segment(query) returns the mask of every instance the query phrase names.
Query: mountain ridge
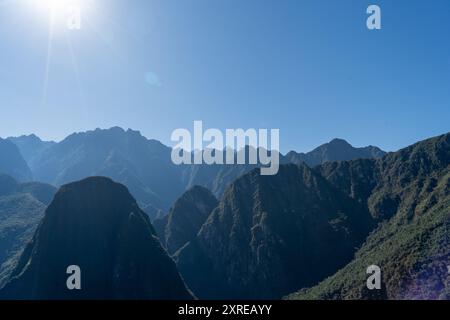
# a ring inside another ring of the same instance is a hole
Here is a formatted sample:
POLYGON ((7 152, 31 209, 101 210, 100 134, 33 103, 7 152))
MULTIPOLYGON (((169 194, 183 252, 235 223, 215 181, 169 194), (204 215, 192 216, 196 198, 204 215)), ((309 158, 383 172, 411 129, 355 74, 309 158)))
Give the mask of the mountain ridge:
MULTIPOLYGON (((446 278, 446 268, 450 263, 450 240, 448 236, 450 225, 450 133, 421 141, 395 152, 369 158, 358 157, 351 160, 325 161, 310 167, 302 160, 295 164, 282 163, 279 174, 274 176, 260 176, 258 167, 215 168, 206 174, 200 166, 180 167, 174 176, 176 183, 181 183, 180 196, 173 193, 174 203, 166 216, 145 228, 155 239, 157 234, 163 244, 173 256, 180 272, 187 284, 199 298, 272 299, 287 295, 288 299, 449 299, 450 286, 446 278), (371 264, 381 265, 383 272, 383 287, 381 291, 371 292, 365 287, 366 267, 371 264), (199 181, 196 174, 209 188, 216 184, 225 189, 219 203, 210 191, 199 185, 181 193, 186 181, 199 181), (195 204, 203 201, 208 204, 199 209, 195 204), (181 229, 188 222, 193 222, 192 228, 181 229)), ((117 171, 126 170, 132 173, 128 177, 139 175, 139 166, 123 152, 138 139, 145 146, 167 149, 157 141, 150 141, 135 131, 112 128, 112 135, 118 135, 120 149, 106 147, 98 163, 117 171), (133 138, 122 140, 124 135, 133 138)), ((16 201, 9 197, 19 191, 42 202, 50 202, 51 198, 43 185, 32 183, 17 183, 10 177, 0 175, 0 200, 16 201)), ((83 142, 69 146, 69 150, 92 150, 97 145, 85 141, 92 138, 80 132, 69 139, 83 142)), ((116 139, 110 139, 109 133, 99 129, 89 135, 103 134, 107 144, 116 145, 116 139)), ((15 274, 21 274, 30 254, 26 252, 15 274)), ((132 223, 133 230, 141 230, 143 218, 139 213, 138 226, 132 223)), ((330 142, 334 145, 349 145, 345 140, 335 139, 330 142)), ((328 148, 315 148, 324 151, 322 159, 329 159, 328 148)), ((126 219, 135 221, 135 214, 126 219)), ((164 176, 164 166, 159 168, 164 176)), ((370 152, 379 152, 369 147, 370 152)))
MULTIPOLYGON (((450 262, 450 133, 442 135, 421 141, 394 153, 390 153, 383 158, 372 163, 377 171, 377 180, 369 193, 356 197, 366 202, 373 216, 381 222, 378 228, 367 239, 353 261, 333 275, 313 287, 301 290, 288 296, 287 299, 450 299, 450 287, 447 268, 450 262), (381 291, 370 292, 365 286, 365 269, 370 263, 381 266, 383 287, 381 291)), ((342 167, 328 164, 325 169, 328 180, 344 190, 358 189, 358 181, 353 181, 353 186, 348 189, 349 183, 340 179, 342 167)), ((360 166, 355 167, 355 161, 350 161, 344 171, 354 167, 360 172, 360 166)), ((364 179, 364 175, 356 175, 364 179)))
POLYGON ((377 147, 370 145, 366 147, 354 147, 344 139, 334 138, 329 143, 325 143, 306 153, 298 153, 294 151, 291 151, 286 154, 286 158, 291 162, 296 163, 305 162, 308 166, 313 167, 327 162, 338 161, 343 161, 357 159, 378 158, 382 158, 386 153, 386 152, 377 147))
POLYGON ((257 168, 239 178, 228 188, 219 204, 213 211, 201 228, 196 237, 177 252, 174 256, 181 274, 188 285, 199 298, 212 299, 272 299, 280 297, 291 288, 302 286, 333 272, 336 268, 351 260, 356 247, 361 243, 372 228, 372 220, 368 211, 364 211, 360 205, 335 189, 323 178, 304 164, 289 164, 280 166, 279 174, 272 176, 261 176, 257 168), (319 256, 314 253, 321 250, 327 253, 319 256))
MULTIPOLYGON (((227 187, 237 178, 259 166, 257 165, 174 165, 171 160, 171 148, 156 140, 148 139, 136 131, 130 129, 126 130, 119 127, 113 127, 109 129, 98 129, 73 133, 58 143, 44 142, 34 135, 8 138, 11 141, 16 142, 22 153, 26 154, 27 158, 35 179, 58 186, 73 181, 96 175, 107 176, 126 185, 138 201, 140 206, 148 213, 152 220, 166 214, 175 200, 191 187, 198 185, 208 188, 219 199, 227 187)), ((291 153, 290 157, 280 155, 280 163, 299 162, 299 158, 291 153)), ((347 143, 351 151, 355 149, 347 143)))

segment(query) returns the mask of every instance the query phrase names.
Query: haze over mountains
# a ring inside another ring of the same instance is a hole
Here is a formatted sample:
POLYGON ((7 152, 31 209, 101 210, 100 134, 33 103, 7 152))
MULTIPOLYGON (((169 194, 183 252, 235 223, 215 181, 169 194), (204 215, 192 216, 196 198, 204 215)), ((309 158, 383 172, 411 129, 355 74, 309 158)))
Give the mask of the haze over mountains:
POLYGON ((56 143, 52 141, 42 141, 40 138, 33 134, 26 136, 10 137, 6 139, 10 141, 16 145, 19 149, 21 154, 26 162, 30 168, 34 168, 36 158, 39 158, 43 151, 56 143))
MULTIPOLYGON (((0 254, 4 261, 0 271, 0 288, 7 283, 0 293, 2 298, 87 299, 105 298, 170 299, 184 298, 275 299, 284 297, 298 299, 450 299, 447 267, 450 263, 450 134, 441 135, 388 154, 375 147, 355 148, 338 138, 306 154, 291 152, 281 159, 280 172, 273 176, 261 176, 255 165, 220 166, 194 165, 175 166, 171 162, 169 148, 154 140, 148 140, 135 131, 114 128, 74 134, 59 143, 41 143, 33 136, 20 138, 21 149, 26 147, 32 175, 55 185, 64 185, 53 200, 54 188, 43 183, 21 183, 7 175, 0 176, 0 213, 5 219, 0 220, 0 254), (92 285, 85 293, 66 291, 64 266, 74 264, 73 260, 79 261, 87 271, 86 281, 92 285), (382 267, 382 290, 371 291, 366 288, 366 268, 373 263, 382 267), (91 175, 108 175, 115 181, 105 178, 84 178, 91 175), (143 210, 153 219, 152 224, 143 210)), ((18 168, 27 170, 22 161, 3 166, 16 175, 18 168)), ((17 149, 8 138, 5 145, 17 158, 17 149)))
MULTIPOLYGON (((255 168, 257 165, 185 165, 177 166, 172 163, 170 155, 171 149, 155 140, 150 140, 142 136, 138 131, 126 130, 117 127, 104 130, 100 129, 79 133, 75 133, 58 143, 42 141, 34 135, 7 138, 7 140, 16 144, 26 162, 16 161, 20 166, 17 172, 22 172, 19 180, 31 180, 31 176, 36 180, 57 186, 87 177, 96 175, 107 176, 127 186, 145 212, 153 219, 166 214, 173 203, 183 192, 196 185, 201 185, 211 190, 216 197, 220 198, 227 187, 237 178, 255 168), (30 170, 26 169, 27 161, 30 170)), ((336 139, 306 154, 291 152, 285 157, 280 156, 280 163, 304 161, 311 166, 328 161, 381 156, 384 152, 375 147, 355 148, 342 140, 336 139)), ((0 172, 13 173, 15 169, 2 170, 0 165, 0 172)))
POLYGON ((0 173, 9 175, 19 181, 32 181, 32 172, 23 158, 20 152, 18 147, 13 143, 8 140, 0 139, 0 173))

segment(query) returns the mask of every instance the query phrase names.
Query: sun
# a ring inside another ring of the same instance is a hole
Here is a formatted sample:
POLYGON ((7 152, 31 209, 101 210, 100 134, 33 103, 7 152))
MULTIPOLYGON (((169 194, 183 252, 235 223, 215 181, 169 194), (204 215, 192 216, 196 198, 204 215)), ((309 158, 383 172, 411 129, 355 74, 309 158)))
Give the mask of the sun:
POLYGON ((33 0, 34 3, 39 9, 49 11, 51 12, 60 11, 69 6, 73 5, 77 5, 80 1, 62 0, 33 0))
POLYGON ((39 15, 45 19, 49 19, 51 28, 53 33, 59 33, 67 28, 69 24, 74 25, 73 21, 77 21, 77 29, 81 29, 81 20, 86 21, 89 11, 91 11, 94 0, 27 0, 31 2, 33 8, 39 12, 39 15))
POLYGON ((41 11, 54 15, 59 16, 66 14, 69 9, 74 7, 85 10, 87 6, 91 0, 32 0, 34 6, 41 11))

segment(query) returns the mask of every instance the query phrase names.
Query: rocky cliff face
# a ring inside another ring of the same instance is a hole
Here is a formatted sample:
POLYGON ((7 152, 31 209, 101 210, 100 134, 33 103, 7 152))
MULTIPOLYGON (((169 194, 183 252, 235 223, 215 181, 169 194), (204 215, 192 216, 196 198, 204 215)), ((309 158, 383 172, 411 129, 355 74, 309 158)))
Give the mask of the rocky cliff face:
POLYGON ((162 243, 170 254, 174 253, 189 241, 194 238, 211 212, 217 205, 218 201, 209 190, 199 186, 195 186, 184 193, 174 204, 170 210, 168 215, 160 220, 154 222, 155 228, 159 236, 162 243))
POLYGON ((245 298, 249 299, 270 298, 278 298, 293 289, 313 284, 336 270, 350 261, 356 248, 361 244, 373 226, 372 220, 368 211, 354 200, 336 189, 322 177, 304 165, 283 165, 276 176, 261 176, 258 169, 253 171, 234 182, 226 192, 222 200, 202 227, 196 238, 183 247, 175 256, 180 272, 195 294, 200 298, 245 298))

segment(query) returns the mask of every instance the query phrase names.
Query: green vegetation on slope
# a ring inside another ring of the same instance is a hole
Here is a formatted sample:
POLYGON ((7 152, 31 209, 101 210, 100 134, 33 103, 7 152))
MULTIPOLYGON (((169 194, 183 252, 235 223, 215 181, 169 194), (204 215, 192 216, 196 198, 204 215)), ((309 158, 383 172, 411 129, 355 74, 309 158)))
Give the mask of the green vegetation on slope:
MULTIPOLYGON (((450 264, 450 134, 441 136, 424 141, 394 153, 389 154, 376 164, 378 181, 366 198, 368 206, 373 216, 380 220, 380 225, 369 237, 361 249, 357 252, 354 260, 335 274, 310 289, 303 289, 296 293, 289 295, 287 299, 449 299, 450 278, 447 269, 450 264), (383 283, 382 290, 368 290, 366 286, 366 268, 373 263, 381 268, 383 283)), ((335 185, 348 186, 340 173, 327 170, 327 176, 335 185)), ((367 178, 367 175, 356 175, 357 179, 345 190, 354 190, 355 182, 367 178)))

